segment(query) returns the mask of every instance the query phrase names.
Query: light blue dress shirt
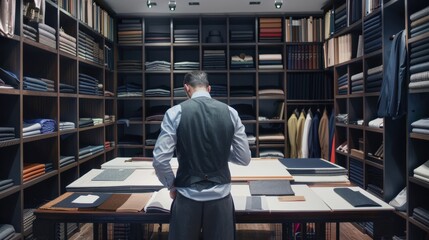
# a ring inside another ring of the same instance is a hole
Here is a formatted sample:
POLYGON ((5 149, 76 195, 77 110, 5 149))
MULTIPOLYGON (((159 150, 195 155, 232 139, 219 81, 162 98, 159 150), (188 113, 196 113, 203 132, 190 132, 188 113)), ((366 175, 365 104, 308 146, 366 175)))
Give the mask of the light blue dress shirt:
MULTIPOLYGON (((166 112, 161 125, 161 131, 156 143, 153 153, 153 166, 155 169, 157 176, 162 184, 170 189, 174 187, 174 182, 175 176, 169 162, 174 155, 177 139, 176 133, 180 122, 182 109, 180 105, 175 105, 166 112)), ((228 161, 235 164, 242 165, 248 165, 251 159, 251 155, 247 138, 245 131, 245 128, 240 119, 236 110, 230 107, 229 107, 231 119, 234 126, 234 134, 231 147, 231 152, 228 161)), ((217 185, 211 188, 205 189, 201 191, 191 188, 175 188, 179 193, 188 198, 198 201, 206 201, 218 199, 225 197, 230 193, 231 188, 231 184, 227 184, 217 185)), ((209 93, 205 91, 198 91, 193 93, 192 98, 201 97, 206 97, 211 98, 209 93)))

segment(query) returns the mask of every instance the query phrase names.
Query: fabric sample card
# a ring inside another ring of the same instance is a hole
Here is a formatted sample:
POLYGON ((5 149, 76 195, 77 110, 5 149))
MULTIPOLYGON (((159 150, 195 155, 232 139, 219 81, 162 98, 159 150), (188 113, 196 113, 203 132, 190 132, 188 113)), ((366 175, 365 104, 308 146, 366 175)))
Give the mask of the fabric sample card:
POLYGON ((123 181, 129 177, 134 171, 136 169, 106 169, 102 171, 102 172, 92 179, 92 181, 123 181))
POLYGON ((92 208, 96 207, 100 205, 108 199, 112 194, 108 193, 103 193, 91 194, 98 196, 98 198, 95 202, 91 203, 79 204, 81 203, 73 203, 73 201, 82 196, 89 195, 86 193, 73 193, 72 195, 52 206, 52 207, 57 208, 92 208))

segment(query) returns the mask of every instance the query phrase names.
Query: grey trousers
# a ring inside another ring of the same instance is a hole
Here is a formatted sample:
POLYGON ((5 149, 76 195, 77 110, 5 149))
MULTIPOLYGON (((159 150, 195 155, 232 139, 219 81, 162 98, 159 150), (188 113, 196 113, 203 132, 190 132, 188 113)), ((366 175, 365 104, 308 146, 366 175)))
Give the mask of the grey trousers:
POLYGON ((171 216, 169 230, 169 240, 197 240, 201 237, 205 240, 231 240, 235 239, 235 225, 233 200, 230 194, 224 198, 216 200, 199 202, 189 199, 178 193, 171 207, 171 216))

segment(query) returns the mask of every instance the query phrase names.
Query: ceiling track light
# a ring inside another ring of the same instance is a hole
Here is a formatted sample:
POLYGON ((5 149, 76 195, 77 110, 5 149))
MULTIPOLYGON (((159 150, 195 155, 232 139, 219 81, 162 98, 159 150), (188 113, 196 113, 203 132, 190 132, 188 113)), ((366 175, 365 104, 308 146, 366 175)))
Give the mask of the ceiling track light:
POLYGON ((176 1, 174 0, 170 0, 168 4, 169 10, 171 11, 175 11, 176 9, 176 1))
POLYGON ((283 4, 283 0, 275 0, 275 3, 274 4, 276 9, 280 9, 281 8, 283 4))
POLYGON ((157 3, 151 0, 147 0, 147 6, 148 8, 152 8, 152 7, 157 5, 157 3))

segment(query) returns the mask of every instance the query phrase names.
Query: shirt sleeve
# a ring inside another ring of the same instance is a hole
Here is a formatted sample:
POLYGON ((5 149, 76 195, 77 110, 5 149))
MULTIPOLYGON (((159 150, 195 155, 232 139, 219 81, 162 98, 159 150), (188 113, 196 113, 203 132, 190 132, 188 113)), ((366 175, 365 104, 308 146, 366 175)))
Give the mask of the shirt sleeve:
POLYGON ((177 139, 176 131, 178 125, 180 121, 181 113, 181 109, 180 104, 176 106, 171 108, 166 112, 161 125, 161 130, 155 145, 153 152, 153 166, 155 170, 156 174, 158 178, 162 184, 170 189, 174 187, 174 181, 175 177, 170 164, 170 160, 174 155, 177 139))
POLYGON ((234 134, 232 142, 231 151, 229 161, 230 162, 240 165, 249 165, 251 158, 251 154, 246 133, 245 132, 245 127, 242 123, 240 119, 236 110, 231 107, 229 107, 231 119, 233 123, 234 127, 234 134))

